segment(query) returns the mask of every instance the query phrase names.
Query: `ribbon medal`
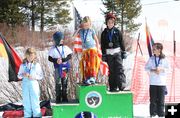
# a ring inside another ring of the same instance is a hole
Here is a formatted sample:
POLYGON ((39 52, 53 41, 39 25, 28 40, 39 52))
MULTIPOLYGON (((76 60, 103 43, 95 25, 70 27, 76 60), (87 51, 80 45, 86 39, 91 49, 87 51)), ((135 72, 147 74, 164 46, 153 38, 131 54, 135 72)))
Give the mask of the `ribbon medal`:
POLYGON ((113 45, 112 38, 113 36, 114 28, 110 31, 112 32, 108 32, 109 45, 109 47, 111 47, 112 49, 113 45))

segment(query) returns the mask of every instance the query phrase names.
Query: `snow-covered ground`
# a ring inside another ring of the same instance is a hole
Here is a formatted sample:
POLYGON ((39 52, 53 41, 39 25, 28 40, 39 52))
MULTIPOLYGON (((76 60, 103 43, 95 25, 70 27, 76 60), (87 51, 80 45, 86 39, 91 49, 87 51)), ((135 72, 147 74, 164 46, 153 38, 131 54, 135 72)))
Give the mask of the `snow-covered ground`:
POLYGON ((3 112, 0 112, 0 118, 2 118, 3 112))
POLYGON ((148 118, 150 116, 149 113, 149 104, 136 104, 138 105, 134 105, 133 108, 134 118, 148 118))

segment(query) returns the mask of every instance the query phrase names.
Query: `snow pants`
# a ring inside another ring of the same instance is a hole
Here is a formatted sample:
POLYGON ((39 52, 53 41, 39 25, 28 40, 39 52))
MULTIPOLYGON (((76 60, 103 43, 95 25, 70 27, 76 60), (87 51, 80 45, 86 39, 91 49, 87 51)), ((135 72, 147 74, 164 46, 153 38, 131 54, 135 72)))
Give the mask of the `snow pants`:
POLYGON ((37 80, 30 80, 26 78, 23 78, 22 83, 22 92, 23 100, 24 112, 24 116, 25 118, 36 117, 42 117, 40 109, 40 100, 39 102, 40 95, 40 91, 39 84, 37 80))
POLYGON ((56 98, 56 103, 67 102, 68 102, 67 93, 68 78, 66 74, 66 77, 60 78, 59 71, 56 67, 55 72, 55 84, 56 98))
POLYGON ((158 115, 160 117, 164 117, 165 115, 165 110, 164 112, 165 106, 165 94, 166 86, 162 86, 150 85, 150 90, 149 88, 150 92, 150 115, 153 116, 158 115))
POLYGON ((123 90, 125 88, 126 84, 126 77, 124 73, 123 65, 123 61, 121 57, 121 53, 116 53, 113 55, 107 55, 107 60, 106 60, 108 64, 109 68, 109 81, 108 79, 109 83, 110 91, 114 91, 118 89, 117 88, 120 90, 123 90))

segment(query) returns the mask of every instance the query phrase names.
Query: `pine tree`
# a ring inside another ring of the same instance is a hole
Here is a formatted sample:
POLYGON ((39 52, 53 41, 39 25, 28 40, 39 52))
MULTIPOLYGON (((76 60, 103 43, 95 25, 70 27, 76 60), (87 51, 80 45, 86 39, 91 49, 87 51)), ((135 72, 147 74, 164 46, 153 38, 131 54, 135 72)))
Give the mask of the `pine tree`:
POLYGON ((9 25, 10 26, 15 27, 16 25, 23 24, 25 23, 30 25, 33 32, 35 29, 35 25, 38 25, 40 28, 41 32, 43 32, 45 26, 46 27, 51 26, 57 24, 63 25, 64 26, 69 23, 72 19, 70 18, 69 6, 68 2, 73 0, 0 0, 0 23, 5 23, 9 25))
POLYGON ((26 21, 26 17, 24 13, 23 12, 23 7, 26 2, 26 0, 0 0, 0 23, 6 23, 8 25, 12 27, 16 27, 16 25, 22 24, 26 21))
POLYGON ((117 22, 115 23, 121 27, 121 31, 124 32, 124 30, 127 32, 131 33, 137 30, 140 25, 141 24, 138 24, 134 23, 134 19, 138 17, 140 14, 142 6, 141 7, 140 0, 102 0, 102 1, 104 5, 107 10, 103 13, 106 14, 109 12, 111 12, 115 14, 117 18, 117 22))
POLYGON ((45 26, 47 27, 50 26, 57 24, 64 25, 68 24, 70 22, 71 18, 69 17, 70 13, 68 9, 67 8, 69 7, 68 2, 68 0, 34 0, 35 2, 35 11, 37 15, 37 23, 39 24, 41 32, 43 31, 45 26))
POLYGON ((60 2, 56 5, 54 12, 55 10, 56 15, 55 13, 54 23, 59 24, 61 24, 65 26, 66 24, 71 23, 69 22, 73 19, 72 18, 68 16, 70 15, 69 9, 66 9, 69 7, 69 3, 68 5, 67 1, 68 0, 60 2))

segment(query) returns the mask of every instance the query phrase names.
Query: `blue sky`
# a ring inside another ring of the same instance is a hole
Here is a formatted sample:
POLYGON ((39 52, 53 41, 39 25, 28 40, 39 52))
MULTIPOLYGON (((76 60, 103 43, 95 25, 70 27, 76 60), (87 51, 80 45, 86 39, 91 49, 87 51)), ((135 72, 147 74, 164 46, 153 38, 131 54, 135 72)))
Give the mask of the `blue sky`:
MULTIPOLYGON (((144 40, 145 38, 145 18, 147 18, 147 22, 154 40, 173 40, 173 30, 175 30, 176 36, 176 40, 180 42, 180 1, 168 0, 141 0, 142 6, 142 12, 140 16, 136 19, 136 22, 142 23, 142 25, 137 33, 141 32, 140 33, 141 35, 141 39, 144 40)), ((104 21, 104 17, 100 9, 104 9, 103 4, 102 6, 101 0, 74 0, 74 4, 77 8, 82 16, 82 17, 87 15, 90 16, 93 22, 96 26, 102 26, 104 21)), ((136 34, 135 37, 137 37, 136 34)))

